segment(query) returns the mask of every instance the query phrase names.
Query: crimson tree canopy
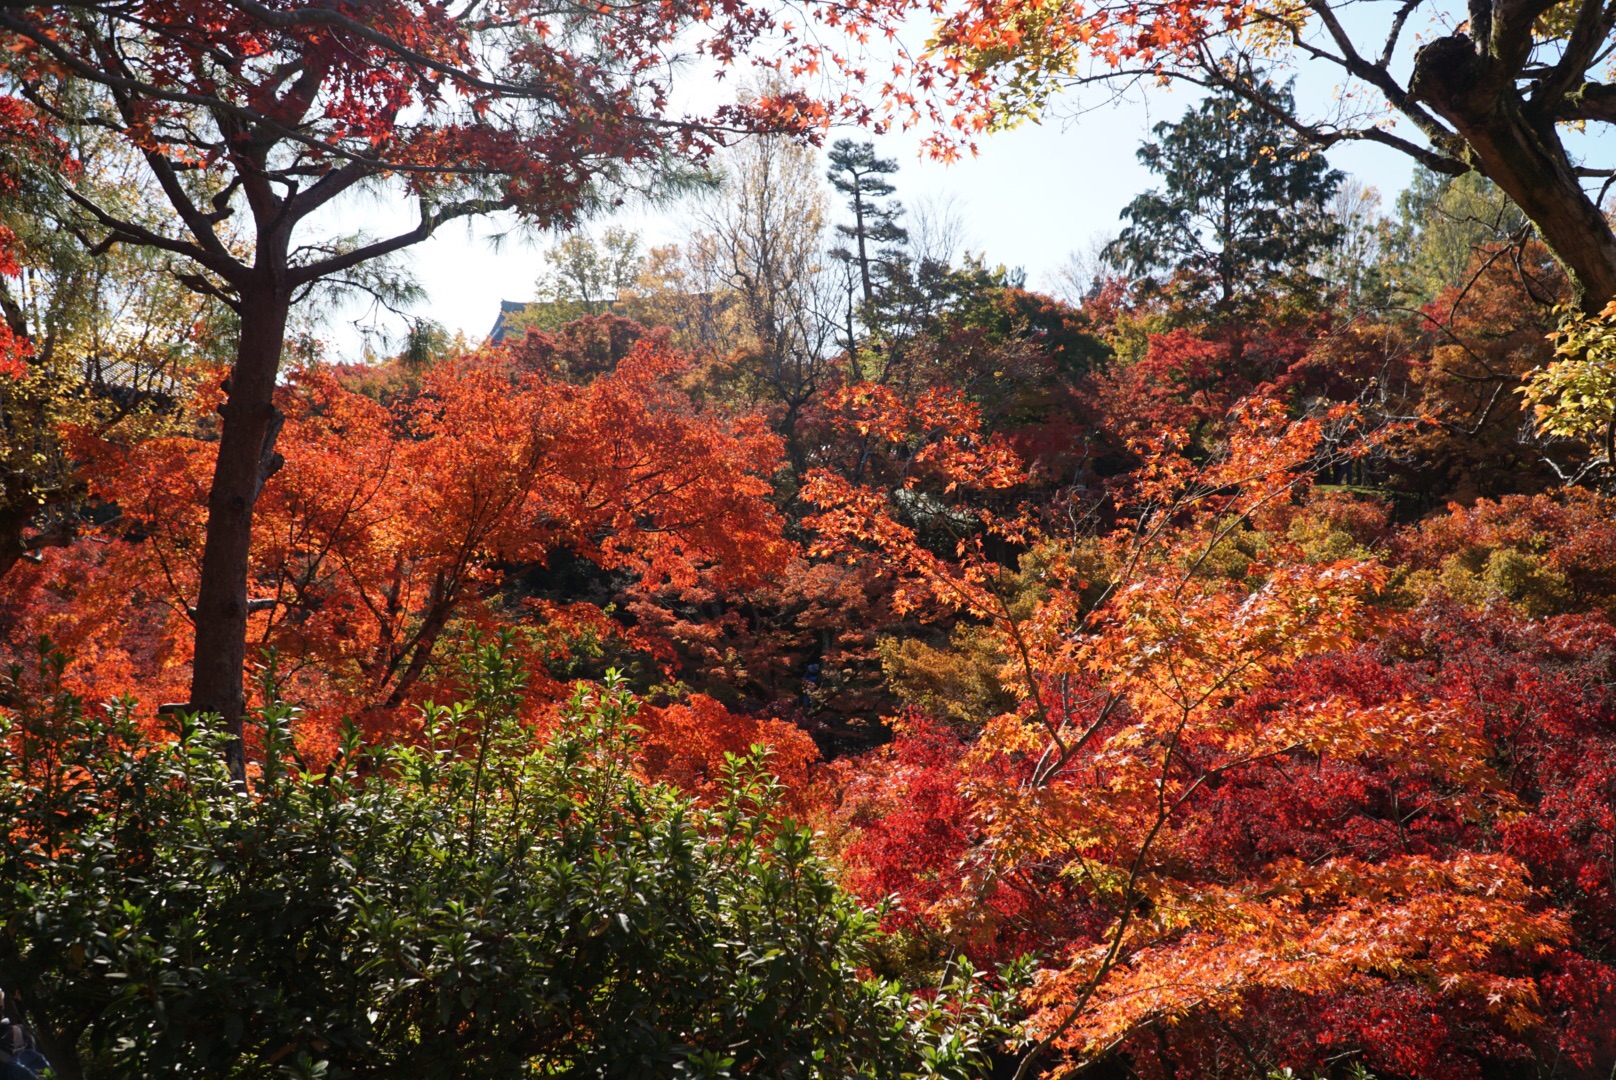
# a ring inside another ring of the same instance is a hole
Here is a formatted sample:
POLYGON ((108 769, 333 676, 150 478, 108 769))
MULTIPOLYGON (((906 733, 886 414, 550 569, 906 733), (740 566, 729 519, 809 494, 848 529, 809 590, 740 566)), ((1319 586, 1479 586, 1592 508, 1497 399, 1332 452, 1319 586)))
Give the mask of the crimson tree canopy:
POLYGON ((318 241, 289 250, 288 281, 295 288, 416 242, 450 219, 510 208, 543 225, 571 221, 613 176, 704 153, 724 133, 764 126, 802 127, 823 115, 803 99, 684 116, 669 107, 674 51, 732 57, 775 25, 762 9, 685 2, 627 7, 520 0, 452 5, 391 0, 304 3, 291 0, 157 0, 33 5, 0 11, 0 21, 18 58, 11 71, 27 95, 63 121, 115 130, 139 150, 175 214, 170 230, 99 213, 111 241, 148 244, 191 257, 228 300, 254 270, 272 263, 298 223, 354 186, 383 175, 401 181, 420 208, 419 224, 407 232, 351 247, 318 241), (255 227, 228 231, 244 208, 255 227))
POLYGON ((700 157, 729 134, 749 130, 807 130, 831 111, 795 93, 691 116, 673 107, 672 73, 687 59, 731 64, 769 38, 769 63, 816 64, 821 53, 776 10, 739 2, 687 0, 617 6, 573 0, 316 0, 106 0, 26 5, 0 2, 0 31, 11 56, 7 74, 38 108, 64 126, 115 132, 143 161, 167 211, 138 219, 113 212, 82 191, 68 193, 100 227, 88 244, 145 244, 189 259, 197 269, 185 280, 238 312, 241 335, 224 402, 196 611, 196 649, 190 706, 240 721, 253 506, 280 459, 274 448, 282 420, 272 401, 290 308, 315 285, 425 239, 447 221, 509 209, 542 226, 569 223, 620 179, 700 157), (419 209, 417 224, 395 235, 360 240, 298 227, 359 184, 400 184, 419 209))

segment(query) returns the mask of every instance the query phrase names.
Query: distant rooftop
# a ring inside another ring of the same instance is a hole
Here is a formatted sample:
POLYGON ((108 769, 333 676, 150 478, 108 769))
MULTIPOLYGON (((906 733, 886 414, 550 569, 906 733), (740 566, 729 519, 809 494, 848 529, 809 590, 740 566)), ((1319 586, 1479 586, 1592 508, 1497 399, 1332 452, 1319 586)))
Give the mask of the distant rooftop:
POLYGON ((501 300, 499 312, 489 336, 489 342, 493 344, 499 344, 503 342, 511 321, 509 317, 525 312, 533 302, 501 300))
POLYGON ((614 298, 587 305, 581 302, 533 301, 517 301, 501 300, 500 309, 488 339, 490 344, 500 344, 504 342, 508 333, 517 327, 520 316, 531 314, 536 316, 545 309, 563 304, 576 309, 592 305, 596 311, 612 312, 618 308, 618 300, 614 298))

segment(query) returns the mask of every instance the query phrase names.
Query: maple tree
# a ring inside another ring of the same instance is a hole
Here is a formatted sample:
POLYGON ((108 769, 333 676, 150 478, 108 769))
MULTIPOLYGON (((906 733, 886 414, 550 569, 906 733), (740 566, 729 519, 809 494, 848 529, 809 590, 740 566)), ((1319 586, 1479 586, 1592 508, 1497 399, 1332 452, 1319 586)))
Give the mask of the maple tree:
POLYGON ((1522 429, 1529 429, 1529 403, 1519 391, 1521 377, 1548 361, 1553 349, 1548 337, 1556 319, 1552 305, 1567 298, 1566 283, 1538 242, 1532 241, 1518 247, 1487 244, 1478 249, 1461 284, 1447 288, 1420 309, 1412 328, 1425 340, 1411 363, 1410 380, 1416 401, 1408 411, 1426 415, 1434 422, 1408 440, 1406 455, 1459 495, 1536 491, 1577 468, 1577 449, 1551 451, 1541 440, 1521 439, 1522 429))
MULTIPOLYGON (((932 79, 966 134, 1040 106, 1061 81, 1126 73, 1200 78, 1220 92, 1189 118, 1242 148, 1216 161, 1168 150, 1178 196, 1215 170, 1233 193, 1217 252, 1162 192, 1132 204, 1134 272, 1163 271, 1155 284, 1079 273, 1069 304, 1029 290, 1018 272, 954 253, 921 213, 903 241, 874 149, 838 152, 870 249, 868 303, 844 323, 853 264, 835 264, 822 165, 795 135, 830 113, 774 82, 733 111, 680 117, 655 52, 693 47, 732 61, 769 40, 762 63, 799 76, 829 54, 779 11, 735 5, 612 9, 158 0, 0 6, 18 98, 0 99, 1 272, 14 373, 0 376, 0 420, 29 441, 0 449, 23 552, 0 577, 0 778, 14 864, 4 971, 67 1076, 157 1068, 387 1070, 411 1054, 426 1074, 526 1068, 881 1075, 1379 1076, 1466 1080, 1530 1072, 1592 1080, 1616 1065, 1616 653, 1609 312, 1556 310, 1592 279, 1480 177, 1418 179, 1386 220, 1369 190, 1335 185, 1308 126, 1252 60, 1317 42, 1328 6, 945 5, 933 54, 894 76, 932 79), (388 253, 464 209, 560 223, 747 128, 774 133, 734 149, 682 242, 644 255, 633 233, 563 239, 550 301, 481 348, 421 317, 393 359, 330 364, 284 320, 319 288, 393 289, 388 253), (193 711, 224 443, 252 468, 241 590, 243 728, 193 711), (291 221, 342 186, 406 191, 428 216, 394 239, 294 238, 291 221), (236 345, 218 305, 261 331, 272 264, 292 288, 275 334, 236 345), (1274 272, 1231 310, 1237 256, 1274 272), (1270 244, 1303 195, 1302 252, 1270 244), (252 423, 242 364, 273 364, 252 423), (27 200, 65 189, 76 206, 34 215, 27 200), (137 385, 109 385, 92 371, 129 360, 137 385), (216 241, 233 262, 183 263, 216 241), (1176 250, 1145 226, 1197 233, 1176 250), (203 297, 179 304, 172 269, 203 297)), ((806 12, 855 39, 912 4, 874 1, 806 12)), ((1587 41, 1576 0, 1542 17, 1538 44, 1587 41)), ((1431 165, 1491 167, 1450 141, 1431 165)))
MULTIPOLYGON (((1584 310, 1592 315, 1616 295, 1616 235, 1585 183, 1610 176, 1611 169, 1579 163, 1566 146, 1563 129, 1616 122, 1616 90, 1602 75, 1616 14, 1599 0, 1454 3, 1415 0, 1366 18, 1350 17, 1334 0, 1268 0, 1254 5, 1223 0, 1106 0, 1078 5, 1032 0, 993 0, 989 3, 941 4, 929 51, 901 62, 885 87, 891 111, 912 123, 929 117, 943 126, 931 141, 943 153, 993 127, 1042 113, 1060 89, 1097 84, 1119 86, 1150 78, 1179 79, 1239 98, 1320 149, 1361 141, 1394 148, 1442 175, 1478 171, 1503 189, 1539 231, 1571 277, 1584 310), (1263 69, 1271 63, 1295 63, 1333 73, 1342 83, 1344 105, 1307 112, 1278 94, 1263 69)), ((887 21, 906 17, 910 6, 893 0, 870 0, 865 7, 887 21)))
POLYGON ((43 160, 70 172, 78 166, 63 144, 46 129, 34 108, 12 95, 0 96, 0 199, 8 211, 0 222, 0 310, 5 315, 0 327, 0 430, 4 435, 4 447, 0 451, 0 578, 20 560, 66 538, 61 531, 43 527, 41 510, 64 499, 72 481, 59 470, 40 470, 34 463, 38 457, 52 457, 53 423, 64 408, 63 395, 55 387, 31 338, 34 329, 14 294, 16 280, 23 275, 27 254, 12 224, 43 211, 33 162, 43 160))
MULTIPOLYGON (((1041 540, 1035 574, 1019 595, 1001 565, 983 556, 982 534, 964 536, 953 554, 932 551, 884 495, 826 473, 810 483, 824 552, 872 553, 898 567, 898 596, 908 603, 946 602, 973 616, 993 634, 1016 708, 985 720, 966 740, 934 734, 921 721, 899 730, 898 766, 862 811, 869 836, 848 849, 880 888, 914 881, 918 908, 954 941, 991 951, 1054 936, 1058 950, 1027 997, 1029 1047, 1017 1075, 1030 1075, 1052 1051, 1075 1066, 1109 1053, 1158 1021, 1230 1013, 1261 991, 1317 993, 1399 979, 1490 1002, 1509 1027, 1534 1025, 1539 992, 1521 960, 1566 939, 1562 916, 1537 910, 1524 868, 1505 856, 1388 851, 1370 859, 1349 850, 1306 861, 1280 851, 1232 878, 1197 856, 1228 792, 1252 774, 1396 759, 1427 811, 1466 821, 1491 819, 1505 798, 1480 718, 1437 699, 1409 697, 1365 702, 1330 694, 1288 703, 1279 688, 1312 658, 1349 648, 1370 633, 1385 568, 1362 556, 1310 558, 1267 520, 1306 483, 1350 417, 1340 412, 1292 423, 1273 404, 1255 400, 1240 408, 1223 453, 1201 468, 1179 456, 1182 435, 1158 437, 1125 487, 1128 522, 1096 545, 1041 540), (923 740, 931 768, 914 770, 907 739, 923 740), (880 868, 886 849, 903 861, 898 877, 880 868)), ((994 479, 984 457, 958 442, 933 444, 938 466, 961 483, 994 479)), ((1034 542, 1025 522, 982 511, 977 527, 1034 542)))
POLYGON ((105 129, 125 139, 145 163, 152 192, 169 204, 170 219, 153 225, 121 214, 88 192, 70 189, 70 197, 97 222, 99 245, 147 245, 191 260, 187 284, 231 307, 241 324, 225 392, 195 609, 196 643, 190 704, 233 720, 241 715, 253 508, 282 459, 275 448, 284 420, 273 401, 290 311, 313 290, 323 286, 386 290, 385 260, 455 220, 508 210, 542 226, 571 222, 630 172, 653 175, 670 161, 702 157, 725 132, 755 129, 800 130, 825 118, 825 110, 799 94, 757 99, 707 115, 685 115, 671 105, 664 67, 670 50, 734 59, 766 33, 790 33, 767 8, 675 4, 613 11, 521 2, 453 8, 404 0, 354 5, 217 0, 171 0, 132 7, 119 2, 5 6, 0 16, 14 58, 9 69, 24 95, 56 123, 105 129), (414 225, 382 238, 317 235, 318 214, 341 198, 389 177, 411 198, 420 216, 414 225))
POLYGON ((139 214, 139 194, 126 186, 133 163, 123 146, 93 133, 52 131, 32 105, 7 98, 13 140, 5 149, 6 191, 0 203, 0 228, 8 238, 9 274, 0 274, 0 301, 15 363, 12 377, 0 384, 0 424, 6 432, 0 471, 0 576, 71 543, 93 513, 81 467, 65 434, 69 428, 93 427, 131 439, 162 430, 173 400, 187 394, 202 365, 231 335, 221 307, 175 282, 168 255, 144 249, 119 248, 101 253, 86 251, 78 235, 85 222, 61 192, 56 174, 66 174, 81 188, 139 214))
MULTIPOLYGON (((543 618, 552 634, 601 625, 598 609, 542 600, 547 563, 563 554, 659 588, 691 588, 701 573, 733 589, 756 583, 781 566, 792 550, 766 497, 780 446, 755 420, 725 420, 697 408, 676 386, 686 361, 647 340, 609 372, 582 386, 523 368, 501 349, 446 362, 422 374, 417 390, 386 405, 346 388, 330 371, 301 372, 282 392, 284 468, 261 500, 249 574, 254 608, 248 624, 255 652, 273 648, 281 675, 310 710, 299 738, 329 751, 341 715, 358 713, 372 730, 388 730, 443 669, 442 646, 455 627, 493 627, 497 610, 513 607, 543 618)), ((176 434, 124 444, 88 439, 94 490, 123 508, 111 531, 125 538, 111 557, 125 579, 141 582, 136 602, 161 604, 169 636, 181 629, 200 568, 210 446, 195 435, 176 434)), ((71 645, 81 639, 60 610, 30 625, 71 645)), ((82 594, 76 603, 83 616, 96 606, 82 594)), ((184 648, 172 639, 148 655, 184 648)), ((212 402, 205 397, 191 407, 204 416, 212 402)))
MULTIPOLYGON (((0 195, 9 201, 18 199, 22 184, 22 170, 18 159, 40 149, 37 121, 25 102, 9 95, 0 98, 0 195)), ((17 377, 24 373, 23 360, 27 354, 26 343, 18 341, 19 329, 14 318, 8 317, 0 334, 0 376, 17 377)), ((8 227, 0 231, 0 277, 16 277, 21 271, 15 254, 16 234, 8 227)))
MULTIPOLYGON (((886 485, 902 484, 912 454, 947 431, 947 410, 978 410, 986 431, 1027 452, 1032 467, 1028 482, 1053 491, 1086 460, 1070 412, 1087 408, 1078 381, 1105 353, 1082 313, 1033 293, 1006 287, 995 273, 972 269, 949 275, 915 325, 890 338, 904 362, 889 368, 890 384, 832 391, 821 381, 841 372, 833 359, 818 377, 807 367, 796 414, 763 383, 774 366, 744 347, 734 356, 709 367, 702 393, 746 407, 758 404, 786 441, 793 472, 776 490, 789 521, 807 509, 795 497, 797 477, 818 466, 886 485), (891 426, 874 432, 868 420, 891 426)), ((874 565, 845 566, 823 559, 798 557, 775 579, 740 596, 711 579, 684 593, 635 586, 622 599, 640 637, 658 642, 677 662, 679 683, 736 707, 767 708, 771 715, 792 717, 832 755, 885 739, 880 718, 894 704, 886 669, 900 643, 947 630, 948 619, 894 611, 884 570, 874 565)), ((928 485, 927 496, 944 495, 945 481, 928 485)), ((757 251, 798 250, 777 241, 757 251)), ((916 514, 937 508, 916 503, 916 514)))
POLYGON ((1566 296, 1565 281, 1540 243, 1498 243, 1488 240, 1468 256, 1457 281, 1416 306, 1386 300, 1382 312, 1369 318, 1333 310, 1301 311, 1270 293, 1243 319, 1227 319, 1180 291, 1136 297, 1101 327, 1124 359, 1096 370, 1079 383, 1077 398, 1091 404, 1090 424, 1114 444, 1130 425, 1184 427, 1202 451, 1218 442, 1231 404, 1258 390, 1280 394, 1294 407, 1323 402, 1355 402, 1382 422, 1404 425, 1372 455, 1337 470, 1335 481, 1380 485, 1421 510, 1440 508, 1448 499, 1535 492, 1597 464, 1582 441, 1548 434, 1523 439, 1528 401, 1518 390, 1521 378, 1552 359, 1553 302, 1566 296))
POLYGON ((1234 322, 1212 327, 1184 327, 1146 335, 1145 354, 1132 363, 1099 373, 1091 380, 1099 412, 1122 438, 1132 430, 1167 429, 1185 431, 1194 446, 1207 447, 1217 444, 1234 404, 1263 387, 1276 391, 1314 390, 1308 367, 1309 354, 1320 346, 1317 336, 1307 324, 1250 327, 1234 322))

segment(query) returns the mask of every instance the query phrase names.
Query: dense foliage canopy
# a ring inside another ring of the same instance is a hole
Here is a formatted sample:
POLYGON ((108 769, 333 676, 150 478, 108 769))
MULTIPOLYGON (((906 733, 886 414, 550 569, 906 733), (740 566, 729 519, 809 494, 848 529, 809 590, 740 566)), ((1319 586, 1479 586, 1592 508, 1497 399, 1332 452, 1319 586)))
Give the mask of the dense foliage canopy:
POLYGON ((152 2, 0 5, 0 671, 0 991, 62 1076, 860 1076, 1604 1080, 1616 1066, 1616 314, 1600 253, 1609 235, 1554 125, 1602 118, 1603 88, 1585 80, 1616 7, 1483 5, 1410 57, 1401 37, 1423 4, 1402 4, 1383 57, 1365 60, 1331 5, 943 4, 931 54, 902 60, 882 103, 792 88, 825 66, 858 75, 863 46, 913 13, 909 2, 784 7, 152 2), (1046 107, 1063 84, 1135 76, 1193 77, 1211 92, 1140 151, 1157 179, 1057 298, 959 245, 959 223, 904 195, 901 164, 855 138, 815 152, 821 120, 933 105, 965 135, 1046 107), (356 293, 392 308, 422 301, 394 254, 453 218, 491 213, 569 229, 634 186, 688 199, 678 242, 652 247, 621 224, 559 237, 531 304, 506 303, 487 342, 449 333, 426 315, 366 357, 334 357, 321 320, 356 293), (1312 124, 1268 62, 1301 51, 1372 85, 1418 129, 1312 124), (1430 165, 1389 208, 1319 152, 1344 137, 1390 142, 1430 165), (770 68, 734 105, 687 115, 670 77, 682 56, 770 68), (317 233, 360 190, 408 197, 421 224, 389 239, 317 233))

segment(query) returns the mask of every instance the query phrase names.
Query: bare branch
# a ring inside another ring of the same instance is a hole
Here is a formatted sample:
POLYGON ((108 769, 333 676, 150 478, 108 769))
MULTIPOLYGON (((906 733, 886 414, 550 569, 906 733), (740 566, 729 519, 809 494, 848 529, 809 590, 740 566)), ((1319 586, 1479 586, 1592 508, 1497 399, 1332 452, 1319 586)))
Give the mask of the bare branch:
POLYGON ((511 200, 478 199, 457 203, 434 214, 423 206, 420 222, 414 229, 319 261, 291 268, 287 278, 289 286, 295 289, 324 277, 350 269, 362 263, 403 249, 426 240, 440 226, 452 220, 500 211, 511 208, 511 200))

